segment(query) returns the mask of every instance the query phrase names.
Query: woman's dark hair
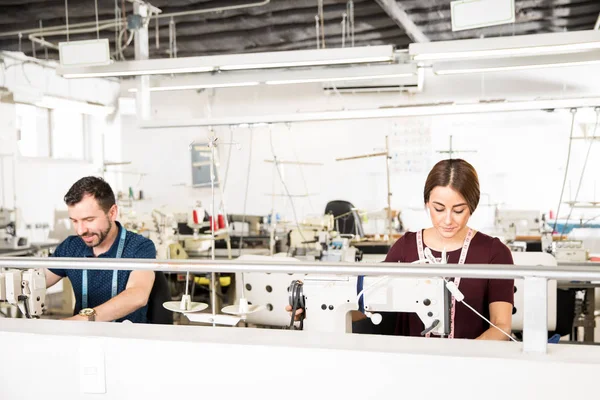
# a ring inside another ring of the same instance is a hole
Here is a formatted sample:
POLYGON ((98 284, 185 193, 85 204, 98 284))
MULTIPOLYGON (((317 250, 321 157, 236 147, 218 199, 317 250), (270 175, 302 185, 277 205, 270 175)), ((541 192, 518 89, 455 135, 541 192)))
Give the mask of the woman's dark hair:
POLYGON ((480 190, 478 176, 476 171, 473 166, 464 160, 460 159, 447 159, 439 162, 432 168, 426 180, 424 190, 424 202, 428 204, 431 192, 435 187, 450 187, 459 193, 465 198, 471 214, 474 212, 478 205, 480 198, 480 190))
POLYGON ((104 212, 108 213, 112 206, 116 204, 115 196, 109 184, 101 178, 89 176, 80 179, 70 188, 64 198, 65 203, 69 206, 72 206, 81 202, 84 196, 89 195, 94 197, 104 212))

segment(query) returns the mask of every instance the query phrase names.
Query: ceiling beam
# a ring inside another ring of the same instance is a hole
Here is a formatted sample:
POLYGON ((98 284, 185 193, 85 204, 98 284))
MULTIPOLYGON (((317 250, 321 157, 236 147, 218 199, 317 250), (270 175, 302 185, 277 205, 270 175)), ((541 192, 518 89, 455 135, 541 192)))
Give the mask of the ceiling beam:
POLYGON ((395 0, 375 0, 394 22, 400 27, 405 30, 406 34, 415 42, 429 42, 430 40, 412 20, 409 16, 398 4, 395 0))

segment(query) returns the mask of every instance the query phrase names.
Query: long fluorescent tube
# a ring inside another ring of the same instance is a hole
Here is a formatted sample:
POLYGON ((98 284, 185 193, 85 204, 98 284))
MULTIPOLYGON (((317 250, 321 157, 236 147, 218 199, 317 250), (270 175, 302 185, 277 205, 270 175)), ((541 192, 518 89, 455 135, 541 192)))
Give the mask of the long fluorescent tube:
POLYGON ((128 76, 197 73, 216 71, 230 71, 260 69, 283 68, 371 63, 393 62, 395 57, 394 50, 392 45, 309 50, 257 53, 178 58, 143 60, 119 62, 104 66, 97 66, 57 68, 57 73, 67 78, 118 77, 128 76))
POLYGON ((111 114, 115 111, 115 107, 75 100, 68 99, 57 97, 44 95, 42 98, 34 103, 37 107, 52 109, 66 110, 83 114, 101 116, 106 116, 111 114))
MULTIPOLYGON (((232 87, 255 86, 260 84, 275 85, 297 84, 308 83, 353 81, 404 78, 414 77, 414 82, 416 86, 418 70, 415 64, 393 64, 391 65, 361 66, 339 66, 327 68, 318 68, 299 70, 290 70, 246 71, 234 71, 217 74, 209 74, 181 77, 153 82, 150 91, 155 92, 185 90, 194 90, 206 88, 223 88, 232 87)), ((137 92, 137 88, 130 88, 129 92, 133 93, 137 92)))
POLYGON ((576 31, 572 32, 565 32, 493 38, 458 40, 423 43, 410 43, 409 48, 409 53, 413 60, 420 61, 456 60, 474 58, 506 57, 557 54, 571 52, 594 50, 600 49, 600 31, 576 31))
POLYGON ((442 62, 433 64, 433 72, 437 75, 446 75, 472 73, 492 72, 559 67, 581 66, 600 63, 600 51, 590 51, 592 52, 567 54, 559 55, 551 55, 509 58, 505 59, 474 60, 466 61, 458 61, 442 62))
POLYGON ((600 106, 600 96, 591 98, 555 99, 526 101, 506 101, 463 104, 449 103, 405 106, 371 109, 362 109, 342 111, 334 111, 311 113, 301 113, 259 116, 243 116, 220 118, 198 119, 158 119, 139 122, 142 128, 204 127, 209 126, 223 126, 249 124, 292 123, 322 121, 373 119, 426 116, 467 114, 540 110, 553 109, 592 108, 600 106))
POLYGON ((415 83, 417 76, 417 66, 413 64, 397 64, 392 65, 365 67, 344 68, 343 70, 335 68, 319 71, 304 71, 294 72, 290 77, 286 78, 279 77, 279 78, 267 80, 266 85, 279 85, 309 83, 326 82, 357 81, 366 80, 387 79, 415 77, 415 83))
MULTIPOLYGON (((252 86, 256 86, 260 85, 260 82, 239 82, 237 83, 231 83, 199 84, 182 85, 166 86, 157 86, 149 88, 149 92, 181 91, 188 90, 194 90, 216 88, 246 87, 252 86)), ((131 88, 127 91, 133 93, 137 93, 137 88, 131 88)))
POLYGON ((20 104, 34 105, 41 108, 65 110, 89 115, 106 116, 114 113, 115 107, 111 105, 106 105, 79 100, 70 99, 48 95, 34 91, 29 91, 21 90, 12 93, 8 102, 20 104))

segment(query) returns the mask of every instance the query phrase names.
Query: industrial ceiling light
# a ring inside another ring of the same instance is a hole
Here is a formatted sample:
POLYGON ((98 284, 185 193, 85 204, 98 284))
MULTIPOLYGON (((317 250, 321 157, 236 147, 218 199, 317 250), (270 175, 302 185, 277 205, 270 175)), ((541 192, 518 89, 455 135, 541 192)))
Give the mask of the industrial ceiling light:
POLYGON ((431 61, 454 60, 481 58, 530 56, 569 53, 600 49, 600 31, 577 31, 573 32, 567 32, 517 36, 480 39, 474 39, 419 43, 410 43, 409 48, 409 54, 414 61, 431 61))
POLYGON ((65 98, 29 91, 17 91, 12 93, 6 99, 2 98, 1 101, 11 103, 33 105, 42 108, 61 110, 96 116, 107 116, 114 113, 115 107, 111 105, 107 105, 85 101, 65 98))
POLYGON ((282 85, 308 83, 331 82, 354 81, 402 78, 414 77, 416 82, 418 70, 417 66, 413 64, 397 64, 393 65, 365 67, 343 68, 345 69, 335 68, 320 70, 312 70, 295 72, 288 77, 281 76, 266 81, 266 85, 282 85))
POLYGON ((121 77, 127 76, 199 73, 214 71, 232 71, 262 69, 341 65, 392 62, 395 57, 393 46, 389 45, 328 49, 275 52, 178 58, 145 60, 118 62, 104 66, 94 66, 63 68, 58 68, 56 72, 66 78, 121 77))
MULTIPOLYGON (((288 70, 248 71, 234 71, 217 74, 208 74, 183 77, 155 82, 149 90, 155 92, 186 90, 194 90, 208 88, 219 88, 253 86, 262 84, 273 85, 299 84, 306 83, 355 81, 403 78, 414 78, 415 84, 417 83, 418 67, 413 64, 395 64, 391 65, 363 66, 344 67, 340 66, 329 68, 318 68, 299 70, 288 70)), ((133 93, 137 92, 137 88, 130 88, 129 92, 133 93)))
POLYGON ((221 126, 247 124, 251 125, 260 124, 312 122, 319 121, 328 121, 408 117, 449 115, 522 111, 551 110, 579 108, 594 108, 600 106, 600 98, 596 97, 588 98, 546 99, 527 101, 505 101, 468 103, 464 104, 456 103, 422 104, 371 109, 362 109, 338 111, 330 111, 310 113, 299 113, 272 115, 246 116, 237 116, 220 118, 192 119, 178 119, 174 120, 166 119, 142 120, 139 126, 146 128, 221 126))
POLYGON ((582 66, 600 63, 600 51, 589 51, 591 52, 556 55, 552 55, 521 57, 502 59, 459 61, 441 62, 433 64, 433 72, 437 75, 447 75, 473 73, 494 72, 559 67, 582 66))
MULTIPOLYGON (((255 86, 260 85, 260 82, 240 82, 236 83, 222 83, 208 84, 210 83, 202 84, 179 85, 167 86, 157 86, 149 88, 149 92, 181 91, 188 90, 195 90, 217 88, 245 87, 255 86)), ((137 93, 137 88, 130 88, 127 92, 133 93, 137 93)))

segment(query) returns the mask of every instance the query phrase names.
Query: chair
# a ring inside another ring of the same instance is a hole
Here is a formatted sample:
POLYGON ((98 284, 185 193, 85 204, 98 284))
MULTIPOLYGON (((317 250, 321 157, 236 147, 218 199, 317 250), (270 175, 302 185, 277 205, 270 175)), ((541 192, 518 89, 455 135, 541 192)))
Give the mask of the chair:
POLYGON ((362 222, 358 213, 354 208, 353 204, 349 202, 341 200, 337 200, 327 203, 325 210, 325 214, 332 214, 336 220, 336 227, 339 227, 339 234, 350 234, 354 235, 358 234, 358 236, 363 237, 365 236, 362 224, 362 222), (348 215, 341 216, 345 214, 348 215))
POLYGON ((147 317, 148 323, 155 324, 162 324, 173 325, 173 313, 163 307, 163 303, 172 300, 168 282, 164 273, 160 271, 155 271, 155 280, 148 301, 147 317))

